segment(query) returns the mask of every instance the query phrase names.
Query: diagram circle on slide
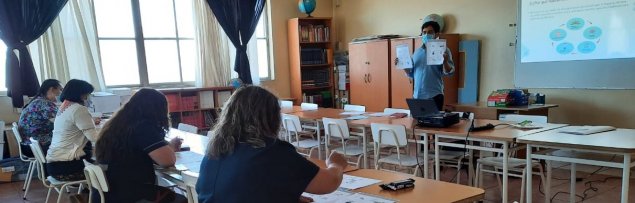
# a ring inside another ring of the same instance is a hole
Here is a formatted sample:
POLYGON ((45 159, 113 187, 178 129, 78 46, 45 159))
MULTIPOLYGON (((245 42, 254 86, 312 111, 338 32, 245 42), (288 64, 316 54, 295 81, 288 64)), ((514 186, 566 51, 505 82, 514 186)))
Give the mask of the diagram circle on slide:
POLYGON ((563 29, 554 29, 550 34, 550 38, 554 41, 560 41, 566 38, 567 34, 567 32, 563 29))
POLYGON ((568 20, 566 24, 567 28, 571 30, 579 30, 585 26, 585 20, 581 18, 573 18, 569 20, 568 20))
POLYGON ((574 45, 572 43, 568 42, 564 42, 559 44, 558 43, 557 49, 556 47, 557 52, 564 55, 564 54, 568 54, 572 52, 574 49, 574 45))
POLYGON ((602 32, 601 28, 600 28, 596 26, 592 26, 590 27, 585 29, 583 33, 583 34, 586 39, 593 40, 598 38, 601 36, 602 32))
POLYGON ((596 48, 596 44, 594 42, 590 41, 587 41, 580 43, 577 48, 579 52, 585 54, 593 52, 596 48))

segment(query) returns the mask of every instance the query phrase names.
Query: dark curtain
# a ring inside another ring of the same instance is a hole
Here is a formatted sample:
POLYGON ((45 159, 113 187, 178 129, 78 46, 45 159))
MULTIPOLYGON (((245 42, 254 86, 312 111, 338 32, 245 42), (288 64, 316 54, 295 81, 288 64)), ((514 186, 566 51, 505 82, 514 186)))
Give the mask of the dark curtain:
POLYGON ((234 69, 238 74, 241 81, 245 84, 252 84, 251 74, 249 62, 246 51, 247 45, 255 30, 261 14, 264 8, 266 0, 207 0, 208 3, 219 23, 233 44, 236 48, 236 56, 234 69))
POLYGON ((39 84, 27 46, 29 44, 41 36, 50 26, 68 0, 0 0, 0 39, 4 41, 8 48, 6 51, 6 86, 8 90, 8 94, 12 99, 12 103, 14 107, 19 108, 23 106, 23 95, 34 96, 39 88, 39 84), (15 49, 19 54, 14 53, 15 49))

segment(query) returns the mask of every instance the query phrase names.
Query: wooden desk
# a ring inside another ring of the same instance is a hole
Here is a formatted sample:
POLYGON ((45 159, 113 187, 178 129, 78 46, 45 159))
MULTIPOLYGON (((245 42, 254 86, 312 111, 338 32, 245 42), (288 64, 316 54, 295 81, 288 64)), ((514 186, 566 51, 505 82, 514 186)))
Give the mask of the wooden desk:
MULTIPOLYGON (((510 151, 509 146, 515 142, 518 137, 550 130, 567 126, 563 124, 543 124, 542 128, 530 130, 524 130, 515 128, 508 125, 501 125, 491 130, 487 130, 475 132, 470 132, 469 137, 467 136, 470 124, 472 123, 468 120, 461 120, 458 124, 445 128, 419 128, 419 130, 429 134, 435 134, 435 168, 436 180, 440 180, 440 161, 439 154, 441 146, 460 148, 465 148, 470 150, 469 154, 472 154, 472 150, 489 151, 491 152, 502 153, 503 159, 503 191, 502 198, 503 202, 508 202, 508 163, 508 159, 510 151), (472 142, 487 142, 500 144, 503 148, 493 147, 497 145, 491 147, 476 145, 472 142), (466 141, 466 144, 457 144, 452 142, 455 141, 466 141)), ((483 119, 474 119, 474 126, 481 126, 490 123, 494 125, 505 124, 503 121, 483 119)), ((468 182, 471 186, 472 177, 474 177, 474 170, 468 170, 469 174, 468 182)), ((473 156, 469 156, 469 163, 471 167, 473 156)))
POLYGON ((299 106, 293 106, 291 107, 282 107, 281 109, 281 113, 288 114, 296 112, 303 111, 303 109, 299 106))
POLYGON ((360 192, 397 200, 400 202, 428 202, 432 203, 451 202, 470 202, 482 200, 484 196, 484 191, 483 189, 434 180, 416 177, 408 175, 391 172, 368 169, 361 169, 349 172, 345 174, 356 176, 381 180, 382 182, 354 190, 354 192, 360 192), (411 178, 415 180, 415 187, 410 189, 395 191, 382 190, 379 185, 403 179, 411 178))
MULTIPOLYGON (((550 188, 551 180, 551 174, 550 161, 556 161, 567 162, 571 163, 571 173, 570 202, 575 202, 576 199, 575 194, 576 164, 583 164, 617 168, 623 169, 622 180, 621 203, 629 203, 628 199, 630 170, 635 164, 631 159, 633 153, 635 153, 635 130, 631 129, 616 129, 618 130, 588 135, 577 135, 562 133, 558 132, 561 130, 543 132, 529 135, 518 138, 517 142, 527 144, 527 162, 530 163, 532 159, 547 160, 547 178, 546 182, 547 188, 550 188), (578 152, 585 152, 614 155, 623 158, 621 162, 606 161, 589 159, 584 157, 564 157, 556 156, 546 153, 539 153, 533 154, 531 147, 539 147, 542 149, 558 149, 572 150, 578 152)), ((527 194, 532 194, 532 187, 527 187, 527 194)), ((531 186, 533 180, 527 179, 527 185, 531 186)), ((545 195, 550 198, 550 191, 546 189, 545 195)), ((531 202, 531 196, 527 195, 527 202, 531 202)))
POLYGON ((485 119, 498 120, 500 114, 512 114, 533 115, 537 115, 548 116, 548 109, 558 107, 558 104, 533 105, 518 106, 508 107, 488 107, 486 102, 476 102, 478 103, 466 104, 454 104, 448 105, 452 111, 469 112, 474 112, 477 119, 485 119))

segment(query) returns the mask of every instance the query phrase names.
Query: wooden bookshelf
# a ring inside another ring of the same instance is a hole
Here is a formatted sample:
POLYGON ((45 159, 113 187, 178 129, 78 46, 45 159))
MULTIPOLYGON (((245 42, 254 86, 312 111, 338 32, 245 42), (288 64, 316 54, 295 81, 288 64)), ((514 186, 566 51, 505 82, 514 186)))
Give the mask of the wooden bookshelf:
POLYGON ((204 133, 205 131, 209 131, 216 121, 225 102, 234 91, 234 87, 209 87, 205 88, 182 88, 160 89, 158 90, 167 96, 169 111, 172 127, 176 128, 180 122, 195 126, 199 128, 199 133, 204 133))
POLYGON ((309 18, 294 18, 288 20, 288 42, 289 52, 291 97, 296 99, 293 103, 297 105, 304 102, 311 102, 316 103, 321 107, 335 107, 333 64, 333 55, 334 45, 331 38, 333 32, 331 24, 331 18, 326 18, 313 17, 309 18))

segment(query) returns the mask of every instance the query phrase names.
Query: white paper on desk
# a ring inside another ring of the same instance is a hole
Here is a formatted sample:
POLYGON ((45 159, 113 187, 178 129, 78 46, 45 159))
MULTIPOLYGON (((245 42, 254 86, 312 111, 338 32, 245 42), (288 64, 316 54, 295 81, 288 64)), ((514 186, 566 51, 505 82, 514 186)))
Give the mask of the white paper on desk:
POLYGON ((430 40, 430 41, 426 43, 426 53, 427 65, 442 65, 444 60, 444 56, 443 56, 447 48, 446 45, 446 40, 444 39, 439 39, 435 40, 430 40))
POLYGON ((343 179, 341 183, 340 188, 343 188, 352 190, 364 187, 381 182, 380 180, 366 178, 348 175, 344 174, 343 179))
POLYGON ((615 130, 617 128, 610 126, 570 126, 562 129, 559 132, 563 133, 579 135, 586 135, 598 133, 615 130))
POLYGON ((403 45, 398 45, 396 48, 396 54, 398 61, 397 66, 396 64, 397 69, 406 69, 413 68, 413 62, 411 57, 409 48, 407 44, 401 44, 403 45))
POLYGON ((313 199, 313 202, 320 203, 334 203, 344 199, 349 196, 353 194, 354 193, 343 191, 337 190, 333 192, 328 194, 320 195, 313 194, 304 192, 303 194, 302 192, 302 196, 309 197, 313 199))
POLYGON ((345 199, 337 201, 337 203, 395 203, 396 201, 379 197, 369 195, 361 193, 356 193, 354 194, 346 197, 345 199))
POLYGON ((356 116, 352 116, 344 118, 344 119, 349 120, 356 120, 367 119, 368 117, 369 116, 359 115, 354 115, 356 116))
POLYGON ((384 117, 392 115, 390 114, 392 113, 387 113, 380 112, 376 113, 368 114, 368 116, 377 117, 384 117))
POLYGON ((353 112, 343 112, 339 114, 341 115, 361 115, 365 113, 366 112, 357 112, 351 111, 353 112))

